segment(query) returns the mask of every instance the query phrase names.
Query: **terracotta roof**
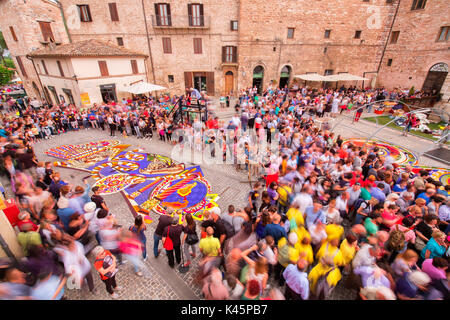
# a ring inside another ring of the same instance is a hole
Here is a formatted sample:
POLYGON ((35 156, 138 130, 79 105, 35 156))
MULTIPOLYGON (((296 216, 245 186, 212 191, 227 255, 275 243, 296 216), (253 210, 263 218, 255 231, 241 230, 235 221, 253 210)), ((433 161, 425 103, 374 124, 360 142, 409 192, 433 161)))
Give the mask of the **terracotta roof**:
POLYGON ((145 54, 129 50, 119 46, 97 40, 92 39, 73 43, 60 45, 56 46, 53 50, 47 48, 35 50, 28 54, 32 57, 90 57, 113 56, 148 56, 145 54))

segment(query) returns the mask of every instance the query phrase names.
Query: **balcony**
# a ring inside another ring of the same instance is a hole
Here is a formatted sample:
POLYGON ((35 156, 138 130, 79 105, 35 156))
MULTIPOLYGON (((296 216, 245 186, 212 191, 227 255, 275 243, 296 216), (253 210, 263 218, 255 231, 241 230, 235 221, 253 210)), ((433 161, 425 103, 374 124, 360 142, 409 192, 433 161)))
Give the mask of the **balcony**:
POLYGON ((152 24, 153 28, 160 29, 210 29, 210 16, 200 16, 178 15, 170 15, 166 16, 156 15, 152 15, 152 24))

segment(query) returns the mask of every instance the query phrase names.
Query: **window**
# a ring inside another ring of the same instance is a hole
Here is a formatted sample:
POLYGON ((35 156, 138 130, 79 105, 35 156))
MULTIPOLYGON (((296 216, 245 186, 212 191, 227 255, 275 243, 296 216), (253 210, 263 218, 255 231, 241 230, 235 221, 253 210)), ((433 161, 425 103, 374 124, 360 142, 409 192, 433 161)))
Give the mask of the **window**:
POLYGON ((237 31, 238 29, 238 21, 232 20, 234 21, 230 21, 230 29, 233 31, 237 31))
POLYGON ((131 60, 132 73, 134 74, 138 74, 139 72, 138 73, 138 68, 137 61, 135 60, 131 60))
POLYGON ((370 2, 370 0, 363 0, 363 2, 370 2))
POLYGON ((56 103, 56 104, 60 104, 60 101, 55 88, 54 86, 48 86, 48 88, 52 93, 54 97, 54 99, 56 103))
POLYGON ((116 40, 117 38, 117 42, 118 46, 124 46, 123 38, 121 37, 117 37, 116 40))
POLYGON ((390 43, 393 44, 397 43, 399 36, 400 31, 393 31, 391 35, 391 39, 390 43))
POLYGON ((99 66, 100 70, 101 76, 109 76, 109 74, 106 61, 98 61, 99 66))
POLYGON ((68 96, 70 104, 75 105, 75 103, 72 93, 70 89, 62 88, 62 91, 68 96))
POLYGON ((117 12, 117 7, 116 3, 108 3, 109 7, 110 15, 111 17, 111 21, 119 21, 118 10, 117 12))
POLYGON ((92 22, 92 19, 89 7, 89 5, 77 5, 80 17, 80 21, 83 22, 92 22))
POLYGON ((331 30, 325 30, 324 38, 329 39, 327 38, 331 38, 330 37, 331 30))
POLYGON ((195 38, 193 39, 194 45, 194 54, 202 54, 202 39, 200 38, 195 38))
POLYGON ((39 21, 39 25, 43 36, 43 40, 46 42, 54 41, 54 38, 51 27, 50 22, 47 22, 39 21))
POLYGON ((388 59, 387 66, 391 66, 392 65, 393 59, 388 59))
POLYGON ((45 61, 43 60, 41 60, 41 61, 45 74, 48 75, 48 71, 46 67, 45 61))
POLYGON ((63 70, 62 66, 60 61, 57 61, 57 65, 61 76, 63 77, 65 76, 63 70))
POLYGON ((24 77, 27 77, 27 75, 22 61, 20 56, 16 56, 16 59, 21 72, 24 77))
POLYGON ((325 74, 325 76, 330 75, 334 74, 333 73, 333 70, 331 69, 326 69, 325 72, 324 76, 325 74))
POLYGON ((172 53, 171 42, 171 38, 162 38, 163 48, 163 52, 167 54, 171 54, 172 53))
POLYGON ((235 46, 226 46, 222 47, 222 62, 229 63, 236 63, 237 61, 237 47, 235 46))
POLYGON ((323 53, 325 53, 323 54, 327 53, 327 47, 324 47, 323 53))
POLYGON ((171 26, 171 21, 170 4, 164 3, 155 3, 155 10, 156 20, 157 26, 171 26))
POLYGON ((203 4, 188 4, 188 6, 189 26, 204 26, 203 4))
POLYGON ((450 33, 450 26, 443 26, 445 27, 441 27, 438 37, 437 41, 447 41, 449 39, 450 33))
POLYGON ((361 30, 357 30, 356 32, 355 30, 355 34, 354 38, 356 39, 360 39, 361 37, 362 30, 361 32, 361 30))
POLYGON ((413 0, 411 10, 415 10, 424 9, 426 4, 426 0, 413 0))
POLYGON ((294 28, 288 28, 287 38, 289 39, 293 39, 294 35, 294 28))
POLYGON ((168 81, 169 83, 173 83, 174 81, 174 76, 172 75, 168 75, 168 81))
POLYGON ((391 0, 386 0, 387 5, 388 4, 391 4, 395 1, 391 0))
POLYGON ((18 40, 13 27, 11 25, 9 28, 13 39, 14 41, 18 41, 18 40))

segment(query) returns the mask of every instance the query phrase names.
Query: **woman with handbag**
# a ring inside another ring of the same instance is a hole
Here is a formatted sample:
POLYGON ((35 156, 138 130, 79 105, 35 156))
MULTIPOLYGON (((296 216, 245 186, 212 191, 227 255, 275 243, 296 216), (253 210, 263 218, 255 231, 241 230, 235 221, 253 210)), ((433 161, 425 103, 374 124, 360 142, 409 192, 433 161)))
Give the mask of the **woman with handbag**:
POLYGON ((195 245, 199 242, 199 238, 196 229, 196 225, 191 214, 189 213, 185 215, 185 224, 183 228, 184 235, 182 241, 183 246, 184 254, 187 260, 184 265, 184 267, 188 267, 191 263, 190 256, 194 258, 196 257, 196 249, 195 245), (189 248, 193 249, 191 254, 189 248))
POLYGON ((178 265, 181 261, 181 253, 180 249, 181 243, 180 237, 183 230, 183 226, 179 224, 179 219, 178 215, 174 215, 172 219, 172 223, 164 229, 162 238, 163 246, 166 251, 168 259, 168 263, 171 268, 174 268, 175 263, 174 258, 174 250, 175 252, 175 257, 178 265))

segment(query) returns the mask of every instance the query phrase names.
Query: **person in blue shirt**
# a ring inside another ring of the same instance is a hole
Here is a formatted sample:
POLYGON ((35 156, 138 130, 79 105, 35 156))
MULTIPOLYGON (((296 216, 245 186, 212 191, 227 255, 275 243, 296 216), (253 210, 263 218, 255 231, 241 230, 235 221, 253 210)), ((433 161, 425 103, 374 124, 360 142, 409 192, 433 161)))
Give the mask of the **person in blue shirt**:
POLYGON ((431 200, 431 197, 437 192, 433 189, 431 188, 427 188, 425 192, 422 192, 422 193, 418 195, 417 199, 420 198, 425 199, 427 206, 431 200))
POLYGON ((265 226, 263 237, 265 238, 268 234, 274 238, 275 244, 277 244, 279 239, 283 238, 281 237, 286 237, 287 239, 287 234, 285 229, 280 225, 281 220, 281 216, 278 214, 274 214, 274 216, 271 223, 265 226))
POLYGON ((31 291, 31 295, 32 299, 37 300, 61 300, 64 295, 64 288, 67 278, 62 276, 58 277, 58 276, 52 274, 51 270, 47 270, 40 275, 39 274, 39 279, 31 291))
POLYGON ((283 272, 283 276, 286 282, 286 287, 285 296, 286 300, 308 300, 309 296, 309 283, 308 276, 306 272, 308 265, 307 261, 303 259, 299 259, 296 265, 290 263, 283 272))
POLYGON ((384 192, 382 190, 384 187, 384 185, 380 183, 377 186, 371 187, 369 191, 372 197, 376 198, 379 202, 383 202, 386 200, 386 196, 384 192))
POLYGON ((305 221, 307 228, 310 228, 310 226, 317 224, 319 221, 326 225, 326 215, 324 211, 322 209, 323 205, 321 203, 319 198, 315 197, 313 200, 313 206, 310 206, 305 209, 305 213, 306 217, 305 221))

